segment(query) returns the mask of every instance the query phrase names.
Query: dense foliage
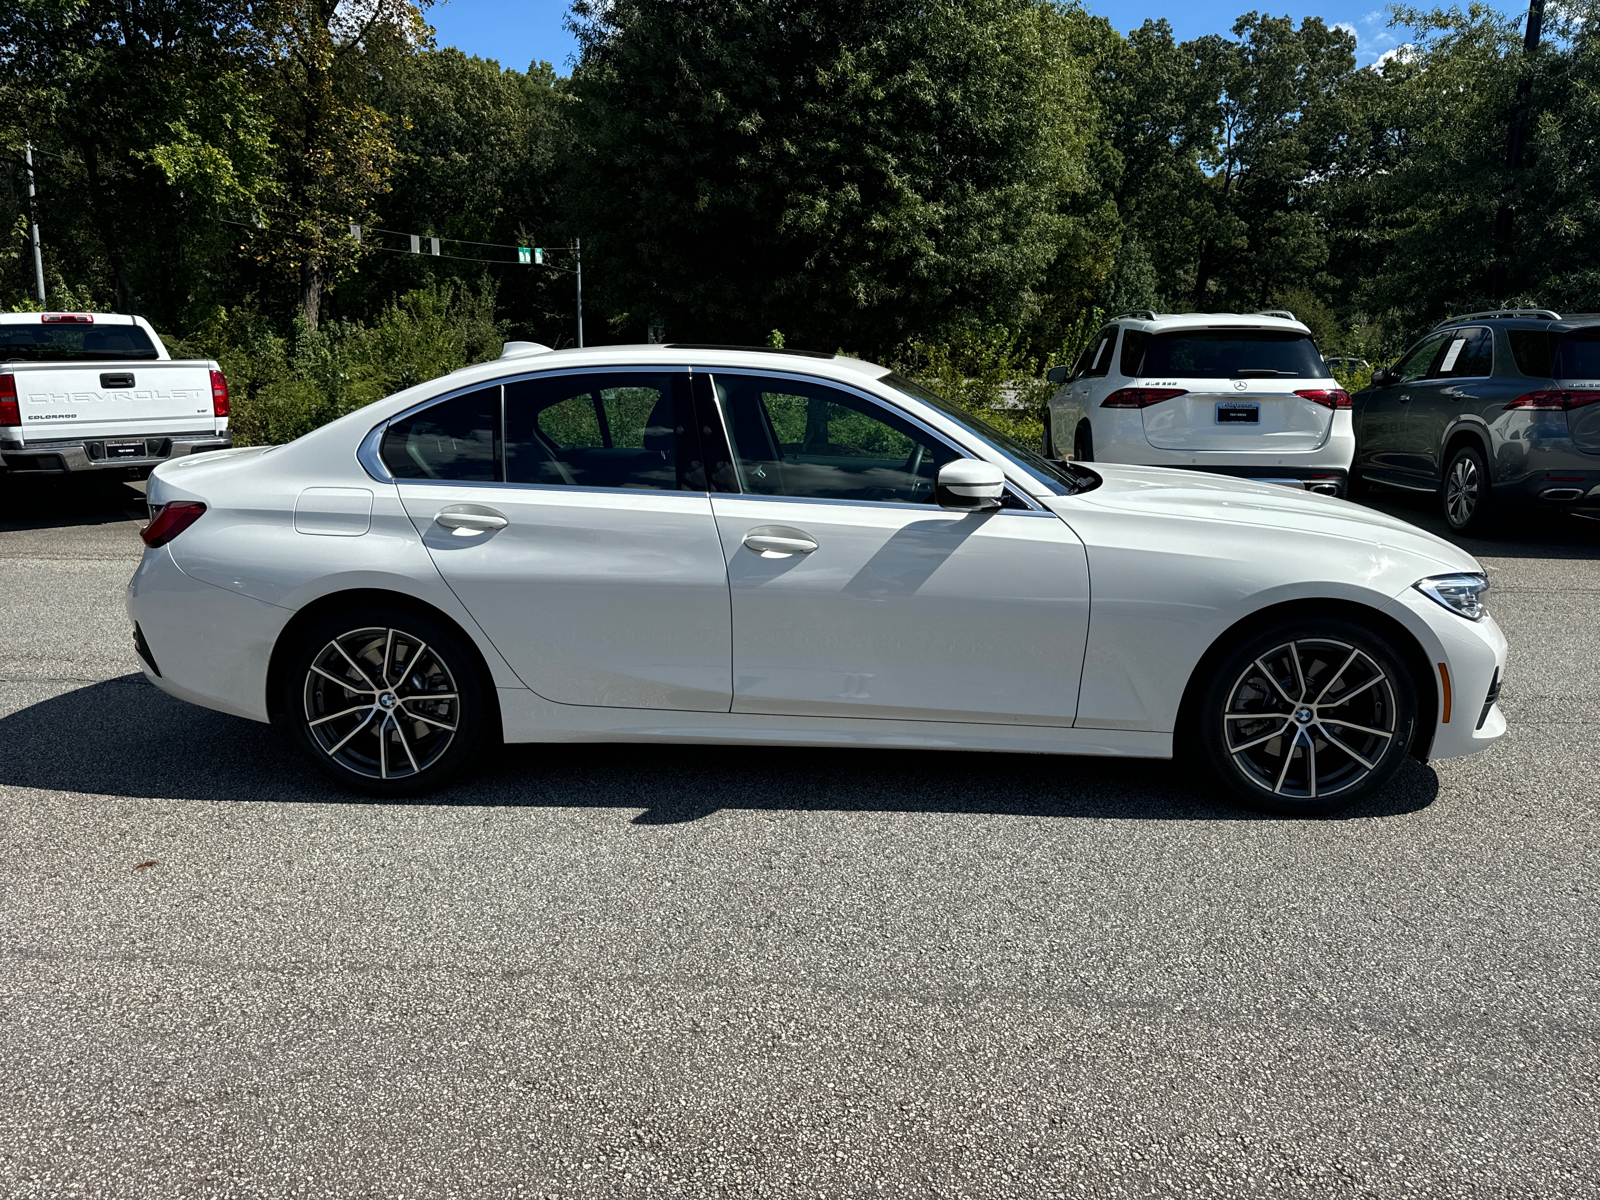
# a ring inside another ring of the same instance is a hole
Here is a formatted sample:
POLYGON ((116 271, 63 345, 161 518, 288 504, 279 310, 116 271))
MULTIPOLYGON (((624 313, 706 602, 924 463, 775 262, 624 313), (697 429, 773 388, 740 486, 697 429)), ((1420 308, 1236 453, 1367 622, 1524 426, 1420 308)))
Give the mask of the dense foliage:
POLYGON ((50 305, 140 311, 187 351, 219 357, 235 383, 241 438, 280 440, 403 385, 495 353, 506 335, 565 345, 574 340, 574 241, 583 240, 587 341, 693 340, 839 349, 892 361, 1029 437, 1038 374, 1074 352, 1108 313, 1139 307, 1184 311, 1289 307, 1310 323, 1324 349, 1379 360, 1444 313, 1511 301, 1600 310, 1600 205, 1593 148, 1600 137, 1600 8, 1591 0, 1550 10, 1540 46, 1526 51, 1521 21, 1487 8, 1392 11, 1419 39, 1378 66, 1357 69, 1353 36, 1321 22, 1247 13, 1229 31, 1179 43, 1163 21, 1123 34, 1077 5, 1050 0, 577 0, 572 15, 582 54, 569 79, 542 63, 522 71, 436 47, 416 0, 11 0, 0 8, 0 307, 35 304, 22 146, 34 146, 50 305), (517 245, 550 247, 544 265, 518 265, 517 245), (1508 158, 1508 133, 1520 121, 1522 150, 1508 158))

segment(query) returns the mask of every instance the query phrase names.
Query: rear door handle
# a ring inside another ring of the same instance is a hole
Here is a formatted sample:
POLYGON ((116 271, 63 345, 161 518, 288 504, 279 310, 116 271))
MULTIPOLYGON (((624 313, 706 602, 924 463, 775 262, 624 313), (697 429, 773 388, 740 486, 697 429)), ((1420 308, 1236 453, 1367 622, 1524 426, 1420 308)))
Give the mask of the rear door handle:
POLYGON ((506 527, 509 522, 504 515, 487 507, 472 505, 452 505, 441 510, 435 517, 435 524, 452 531, 453 535, 459 537, 468 537, 495 532, 506 527))
POLYGON ((751 529, 742 540, 744 547, 766 558, 788 557, 796 554, 810 554, 819 548, 819 543, 801 530, 779 526, 768 526, 751 529))

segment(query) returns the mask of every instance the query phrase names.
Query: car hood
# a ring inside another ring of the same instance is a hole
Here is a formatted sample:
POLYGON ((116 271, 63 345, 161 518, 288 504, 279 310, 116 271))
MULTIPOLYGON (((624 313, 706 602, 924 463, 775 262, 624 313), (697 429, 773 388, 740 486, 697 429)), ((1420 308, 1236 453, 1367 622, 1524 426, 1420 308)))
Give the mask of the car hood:
POLYGON ((1089 468, 1103 480, 1100 486, 1079 495, 1046 499, 1048 505, 1072 525, 1074 511, 1173 519, 1180 523, 1207 522, 1248 527, 1298 542, 1307 537, 1337 539, 1428 560, 1446 571, 1480 573, 1484 570, 1472 555, 1443 539, 1402 520, 1352 502, 1277 485, 1199 471, 1093 463, 1089 468))

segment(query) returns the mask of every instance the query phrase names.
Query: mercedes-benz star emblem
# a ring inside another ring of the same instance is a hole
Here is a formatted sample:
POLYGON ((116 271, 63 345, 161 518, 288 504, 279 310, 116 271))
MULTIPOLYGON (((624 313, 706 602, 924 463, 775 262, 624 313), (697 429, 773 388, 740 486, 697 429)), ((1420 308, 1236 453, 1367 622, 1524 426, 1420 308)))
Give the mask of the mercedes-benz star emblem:
POLYGON ((1245 391, 1248 387, 1248 380, 1234 380, 1233 385, 1234 389, 1238 391, 1245 391))

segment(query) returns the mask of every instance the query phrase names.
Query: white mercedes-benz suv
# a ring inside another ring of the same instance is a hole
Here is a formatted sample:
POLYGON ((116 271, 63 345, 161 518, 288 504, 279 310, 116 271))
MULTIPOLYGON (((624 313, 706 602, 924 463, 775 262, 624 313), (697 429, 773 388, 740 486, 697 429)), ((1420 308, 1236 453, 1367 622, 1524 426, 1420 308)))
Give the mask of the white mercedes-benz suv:
POLYGON ((884 366, 831 355, 654 345, 551 352, 527 347, 369 405, 284 446, 208 454, 163 464, 150 479, 146 551, 128 590, 135 645, 150 680, 174 696, 255 721, 279 720, 315 763, 345 784, 380 795, 418 791, 474 764, 494 742, 714 742, 1167 757, 1187 747, 1246 803, 1289 813, 1327 812, 1377 789, 1405 759, 1473 754, 1506 730, 1496 702, 1507 643, 1480 601, 1488 581, 1470 554, 1411 525, 1338 499, 1196 472, 1050 462, 884 366))
POLYGON ((1076 461, 1149 465, 1209 471, 1344 496, 1355 449, 1350 397, 1332 377, 1306 326, 1282 310, 1252 314, 1158 314, 1143 310, 1117 316, 1099 332, 1073 369, 1054 367, 1047 378, 1062 385, 1047 405, 1045 448, 1048 457, 1070 457, 1076 461))

